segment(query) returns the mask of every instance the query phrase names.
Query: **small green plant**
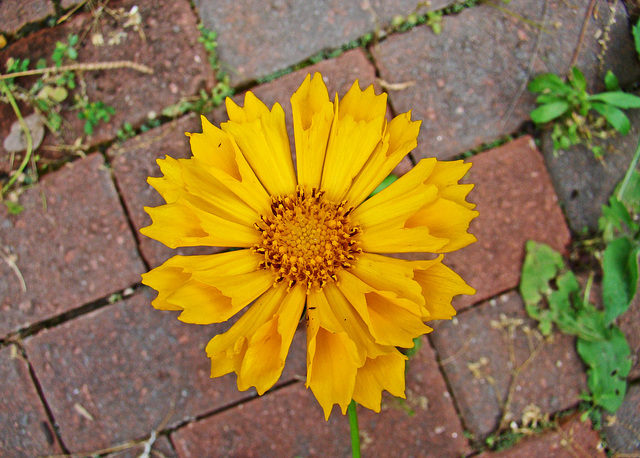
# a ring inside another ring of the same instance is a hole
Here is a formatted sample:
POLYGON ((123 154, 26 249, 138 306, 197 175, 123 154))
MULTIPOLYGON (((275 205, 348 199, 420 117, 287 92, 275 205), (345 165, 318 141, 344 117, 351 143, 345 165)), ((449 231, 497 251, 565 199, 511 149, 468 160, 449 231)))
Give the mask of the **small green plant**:
POLYGON ((604 139, 613 136, 616 131, 625 136, 631 128, 629 119, 622 110, 627 109, 640 108, 640 97, 622 91, 614 74, 610 70, 605 77, 606 92, 591 95, 587 91, 587 83, 583 74, 577 67, 573 67, 571 75, 565 82, 558 75, 551 73, 540 75, 530 82, 528 88, 533 93, 539 94, 536 99, 537 107, 530 114, 532 120, 538 125, 545 125, 553 121, 552 137, 554 145, 554 153, 561 149, 566 149, 575 144, 583 144, 592 150, 595 156, 601 158, 603 147, 593 144, 593 139, 604 139))
POLYGON ((208 29, 203 25, 201 24, 197 27, 200 32, 200 37, 198 38, 198 42, 202 43, 208 55, 208 60, 211 67, 216 72, 220 71, 220 65, 217 52, 218 43, 217 42, 217 32, 208 29))
POLYGON ((97 126, 100 121, 108 122, 115 111, 113 107, 105 105, 102 101, 92 102, 85 102, 83 101, 78 108, 79 109, 78 118, 82 120, 85 120, 84 129, 85 134, 92 135, 96 126, 97 126))
POLYGON ((65 59, 69 59, 76 62, 78 55, 77 51, 75 47, 78 43, 79 37, 74 34, 69 35, 66 43, 62 42, 56 42, 56 45, 51 57, 56 66, 57 67, 61 67, 65 59))
POLYGON ((121 128, 117 130, 116 136, 118 140, 122 141, 126 140, 135 136, 135 131, 132 125, 128 122, 124 122, 121 128))
POLYGON ((626 379, 631 367, 629 346, 624 335, 615 323, 616 319, 627 310, 636 293, 638 277, 638 259, 640 252, 640 225, 637 221, 640 214, 640 175, 636 169, 640 154, 640 142, 625 177, 604 207, 599 224, 605 249, 601 255, 602 277, 602 309, 597 308, 589 302, 593 273, 589 279, 583 295, 575 274, 567 268, 561 255, 548 246, 531 241, 527 243, 525 260, 522 270, 520 289, 528 314, 539 322, 539 328, 542 334, 549 335, 554 325, 563 332, 577 337, 577 351, 588 367, 587 383, 591 393, 583 396, 584 400, 613 413, 621 406, 626 390, 626 379))

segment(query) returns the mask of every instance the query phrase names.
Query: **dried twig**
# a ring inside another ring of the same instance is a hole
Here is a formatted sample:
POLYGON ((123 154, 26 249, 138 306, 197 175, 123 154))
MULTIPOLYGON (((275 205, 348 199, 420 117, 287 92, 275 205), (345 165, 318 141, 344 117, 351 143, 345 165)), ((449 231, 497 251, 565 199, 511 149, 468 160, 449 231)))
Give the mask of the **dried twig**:
POLYGON ((595 0, 590 0, 583 22, 582 27, 574 52, 569 68, 569 71, 576 65, 580 49, 582 45, 586 31, 588 25, 589 19, 593 13, 595 5, 595 0))
POLYGON ((129 61, 116 61, 112 62, 82 63, 56 67, 50 67, 39 69, 35 69, 0 75, 0 80, 3 80, 18 77, 29 76, 48 73, 60 73, 68 71, 88 71, 109 70, 121 68, 130 68, 137 71, 148 74, 153 74, 153 69, 145 65, 129 61))

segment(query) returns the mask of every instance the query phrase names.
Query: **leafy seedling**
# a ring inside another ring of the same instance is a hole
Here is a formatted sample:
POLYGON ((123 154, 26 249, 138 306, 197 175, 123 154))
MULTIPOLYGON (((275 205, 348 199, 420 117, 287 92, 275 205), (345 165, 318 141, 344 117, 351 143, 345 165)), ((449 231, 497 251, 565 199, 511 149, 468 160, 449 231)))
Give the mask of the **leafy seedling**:
POLYGON ((589 287, 582 298, 580 294, 580 286, 573 272, 567 269, 561 255, 548 246, 530 240, 526 246, 526 255, 522 271, 520 289, 528 314, 539 322, 539 329, 543 335, 550 335, 555 324, 561 332, 577 337, 577 350, 582 359, 588 367, 587 382, 590 393, 582 397, 612 413, 622 404, 626 390, 626 377, 631 369, 630 349, 624 335, 617 326, 610 321, 609 315, 617 317, 614 312, 599 310, 588 301, 589 287))
POLYGON ((554 143, 554 153, 561 149, 566 149, 575 144, 583 144, 590 148, 598 158, 602 156, 602 147, 593 144, 594 138, 604 139, 610 137, 614 131, 624 135, 630 131, 631 123, 623 110, 640 108, 640 97, 622 91, 614 74, 609 71, 605 77, 606 91, 598 94, 588 94, 586 78, 577 67, 573 67, 570 78, 565 81, 555 74, 549 73, 538 76, 530 82, 528 87, 531 92, 539 94, 536 99, 537 107, 530 114, 531 119, 538 125, 544 125, 553 122, 552 138, 554 143))

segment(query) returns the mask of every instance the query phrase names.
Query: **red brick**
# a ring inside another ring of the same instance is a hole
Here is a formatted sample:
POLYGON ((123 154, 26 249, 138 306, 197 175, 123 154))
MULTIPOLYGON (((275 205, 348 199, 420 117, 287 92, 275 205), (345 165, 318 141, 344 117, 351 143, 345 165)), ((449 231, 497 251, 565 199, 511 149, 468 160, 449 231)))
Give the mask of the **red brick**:
MULTIPOLYGON (((392 92, 390 96, 395 108, 400 111, 414 110, 415 117, 423 120, 418 147, 414 154, 416 158, 435 156, 444 160, 518 130, 534 106, 534 96, 526 90, 529 66, 533 58, 533 75, 544 72, 567 73, 584 19, 587 1, 574 8, 565 3, 531 2, 527 0, 513 0, 502 7, 516 13, 508 14, 488 4, 468 9, 456 16, 446 17, 442 34, 436 35, 426 26, 417 27, 407 33, 390 36, 372 50, 381 78, 391 83, 412 83, 404 89, 392 92), (543 33, 536 24, 541 22, 543 6, 548 3, 549 7, 545 23, 550 33, 543 33), (540 32, 540 44, 534 57, 533 52, 540 32), (533 22, 528 24, 518 16, 522 16, 533 22)), ((605 55, 605 69, 611 69, 627 82, 636 81, 640 71, 628 31, 628 22, 622 4, 618 3, 617 21, 611 26, 610 52, 605 55)), ((608 3, 604 0, 598 0, 598 19, 590 22, 580 51, 578 63, 593 86, 602 87, 604 72, 598 73, 598 56, 602 50, 596 38, 608 20, 608 3)))
MULTIPOLYGON (((167 428, 256 395, 254 390, 238 392, 234 374, 217 379, 210 379, 210 362, 203 348, 213 336, 225 330, 229 325, 200 326, 182 323, 176 319, 177 313, 155 310, 149 305, 155 294, 146 288, 142 293, 40 333, 24 342, 66 446, 73 452, 96 450, 147 436, 168 417, 167 428), (92 421, 81 414, 80 407, 91 415, 92 421)), ((305 370, 304 337, 297 336, 294 341, 281 383, 291 380, 305 370)))
MULTIPOLYGON (((212 456, 349 456, 350 444, 348 420, 335 406, 329 421, 325 422, 322 410, 310 390, 305 389, 303 383, 297 383, 198 422, 191 423, 173 433, 171 438, 181 457, 212 456)), ((388 456, 393 449, 393 456, 462 456, 470 451, 444 381, 438 369, 434 354, 424 339, 425 345, 408 364, 407 401, 384 395, 381 414, 358 407, 362 451, 365 456, 388 456)))
POLYGON ((459 308, 494 296, 518 285, 526 241, 532 239, 549 245, 562 252, 570 241, 570 233, 567 227, 541 156, 531 137, 526 136, 471 158, 472 166, 465 180, 476 185, 467 199, 476 204, 480 216, 471 222, 470 232, 477 236, 478 242, 446 256, 444 261, 470 283, 478 292, 473 296, 460 296, 454 305, 459 308))
POLYGON ((537 331, 537 322, 528 318, 520 297, 515 293, 511 292, 466 311, 450 322, 439 322, 431 335, 443 369, 466 426, 477 438, 482 438, 495 431, 503 415, 505 403, 511 391, 511 399, 507 406, 503 427, 514 421, 519 422, 527 406, 534 405, 543 413, 552 414, 575 406, 579 401, 579 394, 586 389, 586 375, 575 349, 575 338, 556 333, 549 339, 543 340, 537 331), (478 367, 479 372, 473 373, 474 365, 478 367))
POLYGON ((5 206, 0 206, 0 245, 14 261, 16 269, 10 268, 7 262, 0 263, 0 309, 3 318, 0 323, 0 335, 71 310, 137 283, 144 268, 137 253, 136 246, 109 173, 100 154, 92 154, 44 177, 38 185, 28 189, 20 196, 19 202, 25 210, 17 215, 9 215, 5 206), (25 290, 21 286, 20 276, 25 280, 25 290))
POLYGON ((27 362, 16 352, 14 347, 9 346, 0 349, 0 403, 0 450, 12 454, 7 456, 40 456, 61 453, 61 449, 55 438, 52 427, 30 376, 27 362))
POLYGON ((535 458, 543 456, 547 458, 582 457, 588 457, 593 458, 606 456, 599 439, 598 433, 592 429, 590 421, 582 422, 574 416, 555 430, 537 436, 526 438, 511 448, 497 452, 480 454, 478 458, 535 458))
MULTIPOLYGON (((104 10, 97 23, 93 24, 94 19, 90 13, 76 14, 68 21, 56 27, 42 30, 0 51, 0 67, 9 56, 29 58, 34 62, 40 57, 50 57, 57 41, 66 41, 68 35, 74 33, 84 38, 78 49, 78 62, 84 63, 126 60, 146 65, 154 70, 152 75, 125 68, 85 72, 86 93, 90 101, 101 101, 115 109, 115 114, 108 123, 99 123, 92 137, 84 143, 94 145, 115 138, 116 132, 126 122, 138 126, 145 122, 151 113, 159 114, 164 107, 176 103, 184 97, 196 94, 200 88, 213 82, 213 72, 208 63, 206 52, 198 40, 197 20, 188 1, 163 0, 151 3, 124 0, 110 2, 108 7, 115 10, 122 8, 128 12, 134 5, 138 6, 142 22, 140 29, 144 34, 144 39, 131 27, 124 28, 124 20, 117 20, 104 10), (102 32, 105 46, 94 46, 91 41, 91 34, 97 31, 102 32), (109 38, 116 33, 125 33, 120 44, 107 45, 109 38), (84 31, 89 29, 91 33, 84 36, 84 31)), ((72 92, 64 103, 66 123, 59 138, 49 133, 45 136, 44 144, 71 144, 82 135, 84 121, 77 119, 77 112, 69 110, 74 102, 72 92)), ((8 105, 2 104, 0 108, 0 137, 4 138, 16 117, 8 105)), ((66 153, 41 150, 40 154, 44 160, 58 159, 66 153)), ((9 155, 0 148, 0 170, 9 170, 9 155)), ((27 116, 32 110, 23 108, 23 114, 27 116)))
POLYGON ((28 1, 18 0, 5 0, 0 3, 0 32, 15 34, 24 26, 30 23, 38 22, 43 20, 50 16, 54 15, 55 12, 53 3, 49 0, 32 0, 28 1))
MULTIPOLYGON (((225 67, 229 67, 232 85, 236 85, 248 82, 301 62, 326 49, 338 48, 349 42, 388 24, 395 15, 405 16, 416 9, 416 1, 407 0, 352 2, 342 2, 335 0, 324 2, 308 2, 303 0, 264 2, 253 0, 239 3, 232 0, 218 0, 214 1, 196 0, 195 4, 204 25, 218 33, 218 54, 225 67)), ((445 0, 432 1, 431 10, 450 3, 445 0)))

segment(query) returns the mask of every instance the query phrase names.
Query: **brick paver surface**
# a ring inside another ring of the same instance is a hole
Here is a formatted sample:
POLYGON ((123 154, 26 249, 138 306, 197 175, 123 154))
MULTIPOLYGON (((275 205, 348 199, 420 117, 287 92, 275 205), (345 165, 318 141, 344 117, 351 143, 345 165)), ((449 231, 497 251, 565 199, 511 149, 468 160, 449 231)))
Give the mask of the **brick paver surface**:
POLYGON ((4 257, 12 261, 0 263, 0 308, 2 315, 0 322, 0 336, 20 328, 53 317, 109 295, 139 282, 144 267, 137 253, 134 241, 109 172, 101 155, 95 153, 44 177, 38 185, 27 190, 18 199, 24 209, 19 215, 10 215, 4 205, 0 206, 0 243, 4 257))
MULTIPOLYGON (((625 172, 638 140, 638 113, 630 113, 631 135, 604 142, 609 156, 599 163, 580 147, 554 156, 547 131, 535 128, 528 118, 535 101, 525 83, 542 71, 566 75, 574 55, 592 90, 602 90, 605 71, 614 70, 624 88, 637 88, 640 72, 625 2, 598 0, 580 35, 589 2, 543 1, 473 2, 397 0, 344 2, 189 0, 83 2, 79 0, 0 1, 0 73, 5 73, 7 58, 50 59, 57 42, 79 34, 77 64, 131 61, 152 68, 152 75, 124 67, 78 73, 78 85, 61 105, 65 120, 59 136, 49 132, 34 153, 40 178, 20 177, 19 192, 3 193, 0 211, 0 455, 11 457, 101 453, 116 457, 159 456, 349 456, 350 450, 348 421, 336 408, 327 423, 310 390, 305 389, 306 343, 303 326, 297 332, 281 379, 273 390, 258 398, 254 390, 238 392, 234 374, 211 380, 209 361, 204 350, 208 341, 231 324, 200 326, 181 323, 174 312, 160 312, 149 306, 156 294, 140 284, 140 274, 175 254, 211 253, 215 247, 172 250, 138 233, 150 220, 142 207, 160 205, 162 200, 145 179, 159 174, 156 158, 190 156, 188 133, 201 131, 199 115, 188 111, 173 119, 163 115, 178 103, 208 97, 225 72, 239 104, 249 89, 270 106, 278 101, 284 109, 293 146, 290 97, 308 73, 321 72, 331 95, 344 95, 354 81, 388 93, 389 117, 411 110, 413 118, 423 120, 417 149, 394 171, 400 176, 422 157, 464 158, 474 164, 464 181, 476 184, 469 197, 481 214, 469 228, 479 242, 444 258, 478 293, 454 299, 457 318, 437 324, 407 365, 406 401, 384 394, 381 414, 359 409, 361 442, 364 456, 488 457, 601 456, 607 453, 638 453, 639 303, 638 298, 618 323, 627 336, 633 355, 629 389, 620 411, 603 418, 602 443, 591 422, 580 422, 580 393, 586 391, 586 374, 572 338, 557 332, 543 340, 517 292, 526 240, 534 239, 568 255, 585 226, 594 236, 600 207, 625 172), (86 137, 76 107, 77 95, 115 107, 115 114, 86 137), (412 17, 410 13, 447 8, 445 16, 412 17), (215 43, 202 39, 199 23, 218 34, 215 43), (218 69, 211 68, 206 48, 215 49, 218 69), (134 130, 115 135, 128 122, 134 130)), ((0 102, 0 187, 21 162, 24 153, 8 154, 3 143, 17 117, 3 92, 0 102)), ((13 93, 24 117, 33 112, 27 93, 13 93)), ((223 105, 205 114, 216 126, 228 118, 223 105)), ((15 80, 28 88, 38 77, 15 80)), ((600 275, 596 275, 594 293, 599 294, 600 275)))
POLYGON ((570 456, 595 458, 606 456, 597 432, 592 429, 590 421, 583 422, 574 417, 563 423, 560 428, 545 433, 537 437, 526 438, 511 448, 498 452, 481 454, 478 458, 534 458, 538 457, 561 458, 570 456))
POLYGON ((552 339, 544 339, 539 335, 535 322, 527 317, 522 301, 517 294, 512 292, 500 296, 461 314, 451 322, 442 322, 435 327, 432 337, 440 359, 440 363, 446 375, 466 426, 475 436, 484 437, 501 425, 507 425, 513 421, 519 422, 526 413, 537 411, 541 413, 554 413, 576 405, 579 401, 579 395, 586 387, 582 364, 577 356, 574 338, 555 334, 552 339))
POLYGON ((0 349, 0 378, 2 382, 0 386, 0 409, 3 413, 1 422, 3 426, 0 430, 0 449, 7 453, 11 452, 14 456, 34 456, 60 453, 61 450, 53 432, 53 429, 41 400, 32 382, 27 363, 14 345, 0 349))
MULTIPOLYGON (((71 33, 83 38, 78 47, 78 61, 86 63, 127 61, 148 66, 153 71, 151 75, 128 68, 114 68, 103 71, 84 72, 84 90, 90 101, 99 101, 114 108, 115 112, 108 123, 100 123, 90 138, 84 140, 84 144, 95 145, 112 139, 125 122, 137 127, 149 118, 160 114, 162 109, 198 92, 200 88, 213 83, 213 74, 207 63, 207 56, 202 45, 198 41, 197 19, 188 2, 165 0, 154 2, 136 2, 132 0, 110 1, 107 9, 72 16, 70 20, 54 28, 44 29, 17 42, 5 50, 0 50, 0 65, 4 73, 5 62, 9 56, 16 58, 30 58, 33 66, 38 58, 46 57, 48 65, 52 65, 51 56, 57 41, 66 42, 71 33), (128 20, 136 22, 126 15, 134 6, 138 7, 141 24, 124 27, 128 20), (98 33, 102 38, 103 44, 93 44, 98 33)), ((76 111, 67 110, 59 138, 49 133, 44 140, 44 144, 65 145, 73 144, 83 132, 84 121, 78 119, 76 111)), ((5 138, 15 117, 9 104, 0 104, 0 137, 5 138)), ((0 171, 7 171, 10 157, 0 144, 0 171)), ((56 150, 45 150, 42 155, 46 159, 59 159, 66 154, 56 150)), ((63 103, 69 108, 75 103, 73 97, 75 90, 63 103)))
MULTIPOLYGON (((169 427, 255 395, 255 391, 238 392, 234 375, 213 381, 209 378, 210 364, 204 349, 209 339, 229 326, 221 325, 207 327, 185 324, 177 320, 175 312, 159 312, 148 306, 154 294, 146 288, 141 294, 41 333, 25 342, 26 348, 59 426, 65 444, 72 450, 87 452, 148 435, 165 420, 169 427), (66 379, 64 385, 57 382, 62 378, 66 379)), ((282 381, 290 380, 296 375, 304 374, 304 336, 295 342, 282 381)))

